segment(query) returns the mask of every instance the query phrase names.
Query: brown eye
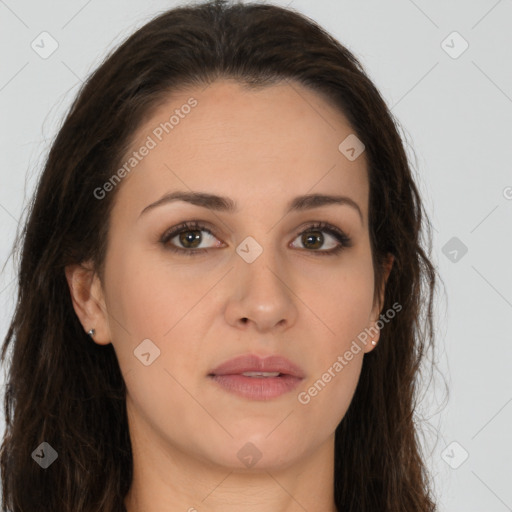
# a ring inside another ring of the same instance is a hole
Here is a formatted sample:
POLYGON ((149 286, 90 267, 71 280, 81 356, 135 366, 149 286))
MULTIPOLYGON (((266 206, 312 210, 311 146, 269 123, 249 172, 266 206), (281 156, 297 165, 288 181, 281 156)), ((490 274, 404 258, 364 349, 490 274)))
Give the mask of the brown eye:
POLYGON ((180 244, 182 244, 186 248, 197 248, 197 246, 201 241, 200 230, 189 230, 183 231, 177 235, 180 244))
POLYGON ((320 255, 330 255, 339 253, 342 250, 352 245, 351 239, 342 231, 335 227, 325 223, 321 222, 310 226, 296 235, 300 238, 300 242, 306 250, 318 253, 320 255), (328 237, 335 242, 329 243, 330 247, 324 248, 326 240, 324 233, 327 233, 328 237))
MULTIPOLYGON (((161 238, 161 243, 168 249, 174 252, 190 256, 201 254, 206 254, 210 248, 221 247, 222 242, 218 242, 208 247, 200 247, 201 243, 210 241, 215 242, 216 238, 210 229, 197 221, 183 223, 168 230, 161 238)), ((334 255, 338 253, 342 250, 352 245, 351 239, 341 230, 329 224, 323 222, 319 222, 307 227, 295 235, 297 240, 300 236, 300 242, 303 250, 320 255, 334 255), (328 241, 327 249, 325 246, 328 241)))
POLYGON ((172 228, 163 235, 160 241, 167 248, 175 252, 189 255, 193 255, 207 252, 207 249, 220 246, 219 244, 211 245, 207 248, 199 247, 203 242, 215 241, 216 239, 210 229, 196 222, 186 222, 172 228), (201 234, 202 232, 206 233, 206 236, 201 234))
POLYGON ((311 231, 307 234, 302 234, 301 242, 306 248, 313 249, 320 249, 324 242, 324 237, 321 231, 311 231))

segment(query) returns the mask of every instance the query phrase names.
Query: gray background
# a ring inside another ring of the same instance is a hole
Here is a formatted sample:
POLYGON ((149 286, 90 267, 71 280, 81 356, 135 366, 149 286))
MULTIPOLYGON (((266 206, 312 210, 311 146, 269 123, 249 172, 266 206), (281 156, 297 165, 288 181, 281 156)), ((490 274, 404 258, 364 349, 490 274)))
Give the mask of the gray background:
MULTIPOLYGON (((398 119, 434 229, 433 259, 445 284, 436 301, 437 329, 436 358, 441 372, 434 382, 426 382, 420 411, 425 418, 422 441, 441 511, 490 512, 512 511, 512 443, 510 436, 512 417, 512 351, 510 330, 512 317, 511 227, 512 213, 512 23, 512 1, 437 1, 415 0, 380 1, 276 0, 276 5, 289 5, 315 19, 358 56, 398 119)), ((1 139, 0 192, 0 264, 7 262, 0 278, 0 329, 3 340, 13 310, 16 286, 12 262, 7 260, 23 207, 31 194, 51 142, 82 80, 98 65, 107 51, 159 12, 178 3, 173 1, 111 0, 68 1, 0 0, 1 67, 0 72, 1 139), (56 51, 44 60, 30 45, 45 30, 59 43, 56 51)))

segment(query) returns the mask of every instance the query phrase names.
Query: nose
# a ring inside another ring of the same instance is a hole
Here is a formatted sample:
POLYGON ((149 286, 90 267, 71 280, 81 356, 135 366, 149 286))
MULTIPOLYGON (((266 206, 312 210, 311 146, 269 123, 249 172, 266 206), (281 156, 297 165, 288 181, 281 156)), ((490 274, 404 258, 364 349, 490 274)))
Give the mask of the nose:
POLYGON ((285 269, 276 256, 272 256, 270 250, 264 250, 255 260, 250 263, 242 257, 237 256, 235 267, 230 273, 230 281, 227 285, 230 291, 225 311, 226 321, 231 325, 240 329, 253 329, 260 333, 286 330, 295 324, 298 315, 297 304, 298 298, 294 291, 293 277, 285 269))

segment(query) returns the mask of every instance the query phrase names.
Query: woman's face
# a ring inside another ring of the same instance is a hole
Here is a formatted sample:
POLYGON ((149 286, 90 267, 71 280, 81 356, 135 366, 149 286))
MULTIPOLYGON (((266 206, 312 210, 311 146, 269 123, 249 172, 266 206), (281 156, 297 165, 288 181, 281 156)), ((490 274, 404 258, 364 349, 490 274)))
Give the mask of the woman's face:
POLYGON ((297 84, 284 83, 249 92, 233 81, 221 80, 207 87, 173 94, 139 130, 125 163, 112 212, 101 300, 109 314, 86 321, 96 329, 95 342, 113 344, 127 387, 127 405, 131 433, 175 457, 185 457, 229 467, 283 468, 323 448, 333 449, 334 431, 347 411, 358 381, 364 354, 373 349, 370 336, 364 345, 356 337, 374 325, 381 311, 372 308, 374 284, 368 225, 368 181, 365 155, 352 137, 339 147, 354 132, 344 117, 319 96, 297 84), (226 361, 242 355, 281 356, 296 365, 300 376, 241 376, 241 366, 222 378, 212 376, 213 370, 226 361), (205 201, 162 200, 168 193, 220 195, 234 207, 229 210, 220 199, 205 201), (339 202, 296 201, 298 197, 314 194, 345 197, 339 202), (199 223, 167 238, 173 227, 193 221, 199 223), (351 242, 339 242, 331 228, 342 231, 351 242), (328 228, 313 226, 325 222, 328 228))

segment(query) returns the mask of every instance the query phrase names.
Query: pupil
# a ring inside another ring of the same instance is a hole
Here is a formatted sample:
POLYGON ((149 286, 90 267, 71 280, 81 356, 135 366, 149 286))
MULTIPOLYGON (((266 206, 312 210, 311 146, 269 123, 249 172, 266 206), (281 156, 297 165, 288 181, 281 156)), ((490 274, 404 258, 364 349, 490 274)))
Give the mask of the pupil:
POLYGON ((311 233, 319 233, 312 235, 314 234, 303 235, 303 242, 306 247, 311 239, 313 245, 316 241, 318 244, 314 247, 317 248, 319 243, 321 246, 322 241, 322 237, 321 232, 317 231, 311 233))
MULTIPOLYGON (((180 242, 185 246, 190 247, 186 244, 192 244, 197 247, 198 243, 194 244, 195 241, 200 243, 200 231, 196 230, 192 231, 182 232, 180 236, 180 242)), ((323 238, 320 231, 315 231, 303 236, 302 242, 306 246, 311 243, 315 247, 313 248, 318 248, 319 244, 321 246, 323 238)))
POLYGON ((190 231, 182 232, 180 236, 180 242, 186 247, 188 247, 188 243, 200 242, 200 235, 198 230, 194 230, 196 231, 190 231))

